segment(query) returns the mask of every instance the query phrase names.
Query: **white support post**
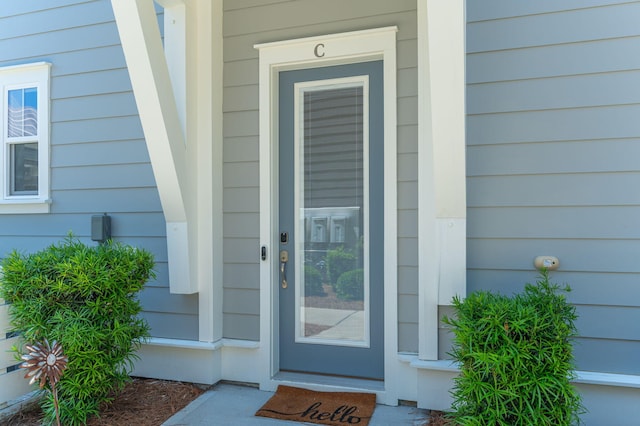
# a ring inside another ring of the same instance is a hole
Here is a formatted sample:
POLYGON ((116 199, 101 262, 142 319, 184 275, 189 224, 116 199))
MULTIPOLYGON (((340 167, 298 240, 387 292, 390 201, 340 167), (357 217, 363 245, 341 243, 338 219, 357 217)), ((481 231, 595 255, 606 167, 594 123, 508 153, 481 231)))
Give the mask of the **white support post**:
POLYGON ((466 229, 465 146, 465 85, 464 2, 460 0, 418 0, 418 96, 419 134, 418 161, 420 165, 418 178, 419 198, 419 358, 425 360, 438 360, 438 306, 450 304, 453 295, 466 296, 466 229))

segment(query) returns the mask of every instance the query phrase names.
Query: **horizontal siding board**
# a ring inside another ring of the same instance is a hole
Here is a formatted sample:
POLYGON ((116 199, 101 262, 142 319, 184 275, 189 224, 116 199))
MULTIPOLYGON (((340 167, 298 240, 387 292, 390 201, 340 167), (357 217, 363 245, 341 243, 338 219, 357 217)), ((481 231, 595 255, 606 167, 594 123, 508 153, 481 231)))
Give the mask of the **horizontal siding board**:
POLYGON ((144 135, 139 117, 136 115, 112 117, 104 117, 88 120, 60 122, 51 124, 51 145, 65 144, 95 142, 127 141, 132 140, 144 140, 144 135))
POLYGON ((168 261, 159 261, 156 259, 153 270, 156 276, 156 278, 148 281, 145 285, 147 287, 169 287, 169 282, 168 261))
POLYGON ((406 323, 402 323, 398 325, 398 351, 408 353, 418 353, 418 324, 412 323, 408 324, 406 323))
POLYGON ((126 68, 115 69, 62 76, 53 78, 51 84, 51 99, 57 99, 88 96, 100 94, 105 94, 121 92, 129 92, 132 90, 128 72, 126 68))
POLYGON ((543 145, 535 143, 524 143, 467 146, 467 176, 472 177, 481 176, 518 175, 542 173, 592 173, 632 171, 640 169, 637 160, 640 156, 640 138, 628 138, 630 139, 614 140, 609 139, 588 141, 548 142, 543 145))
POLYGON ((259 290, 253 289, 229 288, 224 288, 224 294, 223 313, 229 313, 247 315, 259 315, 260 307, 260 295, 259 290))
POLYGON ((340 11, 339 20, 359 20, 378 15, 387 15, 404 11, 413 11, 416 7, 415 1, 409 0, 397 0, 393 2, 382 1, 366 2, 367 8, 362 7, 363 3, 354 1, 350 2, 345 2, 341 0, 326 0, 319 2, 312 0, 272 4, 254 8, 235 11, 228 11, 225 15, 224 37, 229 37, 243 34, 248 30, 255 33, 270 31, 274 29, 281 29, 292 30, 292 27, 311 27, 315 25, 323 25, 336 20, 336 11, 340 11), (363 17, 364 12, 368 15, 363 17))
POLYGON ((467 124, 468 144, 473 145, 512 142, 540 142, 570 140, 617 139, 637 137, 640 132, 640 122, 636 119, 640 114, 640 105, 616 106, 522 112, 479 115, 467 115, 467 124))
POLYGON ((398 321, 401 323, 418 323, 418 306, 417 297, 414 295, 399 294, 398 299, 398 321))
POLYGON ((259 224, 260 217, 258 213, 232 213, 232 214, 223 214, 223 227, 225 231, 225 236, 239 238, 251 238, 259 235, 259 224))
POLYGON ((259 257, 259 240, 257 235, 255 238, 247 238, 243 239, 237 238, 224 238, 224 245, 225 249, 224 251, 223 258, 225 263, 254 263, 259 257))
POLYGON ((414 266, 403 266, 398 268, 398 293, 408 295, 418 295, 418 267, 414 266))
POLYGON ((576 307, 576 312, 578 316, 576 324, 580 336, 586 338, 596 338, 622 340, 629 340, 640 341, 640 327, 632 325, 640 325, 640 307, 621 307, 599 306, 584 306, 580 305, 576 307))
MULTIPOLYGON (((74 225, 73 232, 79 236, 90 236, 91 214, 59 214, 57 215, 44 215, 35 217, 31 215, 18 215, 4 216, 0 222, 0 235, 6 238, 25 236, 49 236, 53 237, 66 235, 70 230, 70 225, 74 225)), ((161 212, 143 214, 135 213, 111 214, 112 234, 119 237, 165 237, 164 217, 161 212)), ((102 214, 101 211, 94 214, 102 214)))
POLYGON ((138 163, 149 164, 150 162, 145 140, 127 140, 125 141, 93 142, 91 143, 79 143, 60 145, 54 145, 51 150, 51 168, 93 165, 91 166, 125 164, 136 164, 138 163))
POLYGON ((174 339, 198 340, 198 315, 169 314, 150 312, 143 312, 139 315, 146 320, 151 328, 151 336, 154 337, 174 339))
POLYGON ((100 189, 105 189, 139 187, 155 187, 155 181, 150 164, 120 164, 118 165, 94 165, 70 167, 63 167, 53 168, 51 172, 51 178, 55 185, 56 190, 100 189))
POLYGON ((238 137, 239 136, 258 136, 259 132, 258 127, 259 123, 258 116, 258 110, 254 111, 248 111, 224 113, 223 116, 224 136, 238 137))
POLYGON ((472 84, 489 82, 565 76, 596 73, 636 70, 640 67, 640 57, 628 53, 640 50, 640 37, 630 37, 621 39, 597 40, 589 42, 531 48, 472 54, 468 54, 466 58, 467 76, 467 83, 472 84))
POLYGON ((80 50, 91 49, 97 47, 110 46, 120 44, 117 28, 114 22, 89 26, 80 27, 40 34, 31 35, 20 38, 20 44, 18 52, 15 50, 17 46, 14 39, 10 39, 0 40, 0 61, 14 60, 28 57, 47 56, 57 53, 80 50), (30 56, 16 56, 21 55, 27 54, 30 56))
POLYGON ((54 79, 62 76, 92 72, 99 72, 114 69, 126 69, 126 61, 121 46, 118 44, 98 47, 93 47, 87 50, 64 52, 46 55, 46 59, 52 63, 51 71, 51 75, 54 79))
POLYGON ((407 210, 398 210, 398 237, 403 238, 408 238, 415 237, 415 231, 418 225, 418 213, 417 209, 411 209, 407 210))
POLYGON ((294 1, 296 0, 223 0, 223 9, 225 12, 240 9, 244 9, 252 7, 258 7, 270 4, 285 3, 294 1))
POLYGON ((472 23, 467 25, 467 52, 473 52, 523 48, 533 46, 573 43, 584 41, 634 36, 638 35, 637 18, 640 14, 640 3, 632 3, 624 3, 602 8, 592 8, 545 14, 531 15, 502 20, 472 23), (615 25, 602 25, 603 22, 615 23, 615 25))
POLYGON ((397 148, 398 154, 417 153, 418 151, 417 137, 418 131, 418 125, 405 125, 403 126, 398 126, 397 135, 397 148))
POLYGON ((418 241, 415 237, 413 238, 398 238, 398 266, 408 266, 413 267, 418 266, 418 241))
POLYGON ((259 290, 260 286, 260 270, 257 258, 253 264, 249 264, 245 263, 241 264, 233 263, 226 263, 224 266, 223 277, 224 287, 230 289, 244 289, 259 290))
POLYGON ((140 302, 143 307, 144 311, 160 313, 170 313, 198 315, 198 295, 170 294, 168 288, 156 287, 145 287, 138 295, 140 302))
POLYGON ((468 268, 479 269, 533 270, 533 259, 539 255, 553 255, 558 257, 563 271, 585 272, 640 273, 640 264, 637 260, 637 250, 638 242, 634 240, 580 240, 558 239, 533 239, 529 240, 515 239, 467 239, 467 250, 468 268))
POLYGON ((0 15, 0 40, 20 37, 30 35, 36 33, 47 33, 55 31, 64 30, 82 25, 92 25, 113 21, 113 15, 110 3, 103 1, 93 1, 91 2, 78 3, 70 7, 62 7, 50 8, 38 11, 27 11, 30 12, 10 17, 12 19, 2 19, 2 15, 6 14, 5 5, 1 6, 3 10, 0 15), (32 25, 35 22, 39 22, 37 26, 32 25), (81 20, 78 19, 78 15, 82 16, 81 20))
POLYGON ((410 69, 417 68, 417 39, 413 38, 405 40, 398 40, 396 44, 397 58, 397 64, 398 70, 406 69, 410 69))
POLYGON ((418 209, 417 200, 418 199, 417 182, 413 181, 407 182, 398 182, 398 209, 418 209))
POLYGON ((398 113, 398 125, 402 126, 407 125, 417 125, 418 121, 418 100, 416 96, 411 97, 399 98, 397 102, 398 113))
POLYGON ((227 163, 223 165, 223 179, 227 188, 241 188, 254 187, 258 186, 260 182, 259 175, 259 162, 235 162, 233 163, 227 163))
POLYGON ((417 92, 418 73, 417 68, 407 68, 398 70, 397 75, 397 94, 398 98, 415 96, 417 92))
POLYGON ((595 106, 604 106, 622 104, 640 104, 640 87, 637 83, 640 78, 640 70, 623 72, 539 79, 523 81, 513 81, 472 85, 467 86, 467 114, 485 114, 489 113, 588 107, 595 106))
POLYGON ((576 338, 574 344, 574 355, 576 359, 576 369, 581 370, 625 374, 640 375, 640 363, 638 363, 638 353, 640 353, 640 342, 636 341, 615 340, 607 339, 594 339, 576 338))
POLYGON ((556 0, 537 0, 533 2, 514 2, 510 0, 484 0, 481 2, 470 1, 466 2, 466 12, 467 22, 501 19, 526 15, 532 15, 550 13, 556 12, 618 4, 621 0, 564 0, 560 2, 556 0))
POLYGON ((52 102, 51 113, 51 122, 64 121, 95 119, 109 117, 117 117, 133 115, 137 115, 137 107, 132 92, 126 92, 124 93, 105 94, 88 97, 73 98, 56 100, 52 102))
POLYGON ((225 188, 223 191, 224 209, 224 213, 254 213, 259 212, 259 188, 255 187, 256 188, 225 188))
POLYGON ((257 341, 260 339, 260 316, 256 315, 245 315, 241 314, 225 313, 223 316, 223 336, 226 338, 257 341))
POLYGON ((575 239, 631 239, 640 240, 640 206, 568 207, 526 207, 496 207, 470 208, 468 212, 467 235, 473 238, 545 238, 556 239, 560 238, 575 239))
POLYGON ((640 205, 640 192, 627 189, 640 187, 640 172, 630 172, 628 173, 568 174, 496 176, 471 178, 467 179, 468 207, 515 206, 603 206, 609 205, 634 206, 640 205))
POLYGON ((55 190, 54 186, 54 194, 52 195, 51 214, 68 213, 92 213, 92 214, 104 212, 114 213, 131 212, 158 212, 162 210, 158 193, 156 188, 132 188, 124 190, 116 189, 84 190, 55 190))
POLYGON ((224 63, 223 74, 223 84, 225 88, 231 88, 229 87, 252 85, 258 81, 259 62, 257 58, 250 58, 252 59, 238 60, 224 63))
POLYGON ((418 177, 418 159, 416 154, 410 153, 408 154, 398 154, 397 158, 398 168, 398 181, 417 181, 418 177))
MULTIPOLYGON (((560 258, 561 268, 551 273, 551 282, 563 285, 569 285, 571 290, 566 296, 571 303, 584 305, 593 304, 615 306, 631 306, 640 307, 640 287, 638 283, 640 279, 640 274, 634 273, 614 273, 580 272, 565 271, 563 264, 563 258, 560 258)), ((487 290, 509 295, 522 291, 525 283, 535 283, 538 278, 538 272, 533 270, 533 258, 530 258, 529 269, 524 271, 505 270, 471 269, 467 271, 468 292, 487 290)))
POLYGON ((224 142, 223 153, 224 163, 241 162, 252 161, 257 162, 259 159, 259 141, 257 136, 250 136, 246 137, 233 137, 225 138, 224 142))
POLYGON ((223 112, 230 112, 258 110, 258 85, 252 84, 253 85, 234 86, 225 88, 223 92, 223 96, 225 100, 223 107, 223 112))
POLYGON ((0 10, 0 18, 12 17, 18 15, 27 14, 32 12, 64 7, 73 4, 87 3, 87 0, 31 0, 27 2, 16 1, 3 2, 2 7, 0 10))

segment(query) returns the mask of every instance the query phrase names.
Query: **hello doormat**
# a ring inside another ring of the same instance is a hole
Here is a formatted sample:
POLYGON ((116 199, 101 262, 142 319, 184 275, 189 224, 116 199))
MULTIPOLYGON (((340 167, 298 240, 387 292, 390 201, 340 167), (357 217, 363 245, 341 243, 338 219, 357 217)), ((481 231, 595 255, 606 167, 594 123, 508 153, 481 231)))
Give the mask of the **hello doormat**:
POLYGON ((279 385, 275 394, 254 415, 259 416, 285 420, 336 426, 349 425, 367 426, 375 408, 376 395, 367 393, 343 392, 319 392, 287 386, 279 385))

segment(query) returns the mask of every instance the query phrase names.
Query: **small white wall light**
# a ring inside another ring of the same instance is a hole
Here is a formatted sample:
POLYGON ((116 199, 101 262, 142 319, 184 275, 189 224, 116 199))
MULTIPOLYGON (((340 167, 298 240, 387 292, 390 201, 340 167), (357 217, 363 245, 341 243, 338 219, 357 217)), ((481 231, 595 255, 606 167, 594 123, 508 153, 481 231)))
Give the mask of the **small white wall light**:
POLYGON ((536 269, 540 269, 545 268, 549 270, 554 270, 558 269, 559 265, 559 261, 557 257, 553 256, 537 256, 534 260, 534 265, 536 269))

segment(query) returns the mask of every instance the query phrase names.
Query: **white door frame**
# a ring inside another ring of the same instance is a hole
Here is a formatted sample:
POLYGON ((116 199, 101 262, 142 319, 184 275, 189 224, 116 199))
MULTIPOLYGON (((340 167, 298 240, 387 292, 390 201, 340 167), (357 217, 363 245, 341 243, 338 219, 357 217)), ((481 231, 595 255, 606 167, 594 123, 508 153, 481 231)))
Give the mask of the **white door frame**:
POLYGON ((259 51, 259 119, 260 197, 260 243, 266 250, 266 259, 260 263, 260 388, 273 390, 279 382, 272 377, 279 372, 278 289, 278 270, 274 266, 274 259, 278 254, 278 125, 278 75, 280 71, 353 63, 374 60, 382 60, 384 72, 384 201, 384 352, 385 360, 384 389, 378 392, 379 402, 397 403, 397 392, 394 378, 397 365, 398 331, 397 312, 397 135, 396 116, 397 112, 396 77, 396 40, 397 26, 254 45, 259 51))

